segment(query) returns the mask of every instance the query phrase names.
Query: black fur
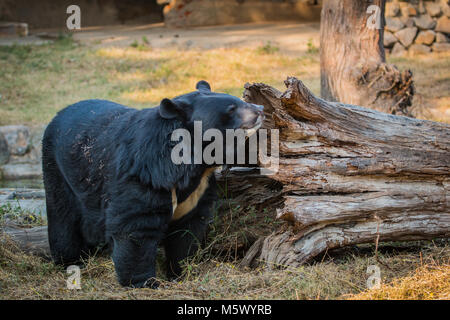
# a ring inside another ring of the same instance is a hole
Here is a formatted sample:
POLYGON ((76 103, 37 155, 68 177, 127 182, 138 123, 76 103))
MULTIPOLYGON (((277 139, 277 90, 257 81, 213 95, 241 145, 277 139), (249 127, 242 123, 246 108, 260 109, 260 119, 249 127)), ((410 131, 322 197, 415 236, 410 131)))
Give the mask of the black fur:
POLYGON ((243 126, 242 111, 249 110, 255 115, 253 122, 262 111, 233 96, 211 92, 207 83, 203 81, 196 86, 200 90, 171 99, 164 99, 159 107, 139 111, 106 100, 88 100, 79 102, 60 111, 47 127, 43 140, 43 169, 46 195, 49 241, 54 263, 66 265, 80 262, 80 258, 104 244, 110 247, 119 282, 125 286, 141 287, 145 286, 156 287, 157 283, 151 279, 155 277, 155 260, 158 243, 163 243, 166 253, 169 279, 181 274, 179 262, 197 250, 199 242, 203 241, 207 225, 211 218, 211 207, 216 197, 214 174, 210 178, 210 185, 194 209, 180 220, 171 222, 172 210, 171 188, 176 188, 178 203, 184 201, 197 186, 207 164, 173 164, 170 155, 175 142, 170 139, 173 130, 179 128, 192 129, 194 120, 202 121, 203 129, 216 128, 222 131, 243 126), (230 110, 230 105, 235 105, 237 110, 230 110))

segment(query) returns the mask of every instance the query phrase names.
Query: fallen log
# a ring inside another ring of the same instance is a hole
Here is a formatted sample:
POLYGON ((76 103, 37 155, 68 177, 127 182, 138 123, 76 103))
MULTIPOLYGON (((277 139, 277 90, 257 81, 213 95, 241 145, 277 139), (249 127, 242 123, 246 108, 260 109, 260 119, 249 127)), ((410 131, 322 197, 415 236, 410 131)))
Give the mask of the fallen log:
POLYGON ((50 251, 49 247, 48 240, 47 226, 41 226, 29 228, 25 228, 8 220, 0 230, 5 234, 12 240, 13 240, 20 250, 28 253, 47 258, 50 257, 50 251))
POLYGON ((430 239, 450 236, 450 125, 400 116, 396 116, 357 106, 334 102, 328 102, 316 97, 296 78, 288 78, 285 82, 287 90, 283 93, 267 85, 259 83, 246 85, 244 95, 246 101, 265 105, 268 119, 267 127, 279 129, 280 145, 279 172, 271 177, 282 184, 283 206, 277 209, 277 218, 287 221, 288 225, 255 244, 259 248, 250 248, 254 259, 245 258, 246 265, 253 265, 255 259, 263 260, 269 265, 282 265, 297 266, 308 261, 325 250, 355 244, 382 241, 430 239))

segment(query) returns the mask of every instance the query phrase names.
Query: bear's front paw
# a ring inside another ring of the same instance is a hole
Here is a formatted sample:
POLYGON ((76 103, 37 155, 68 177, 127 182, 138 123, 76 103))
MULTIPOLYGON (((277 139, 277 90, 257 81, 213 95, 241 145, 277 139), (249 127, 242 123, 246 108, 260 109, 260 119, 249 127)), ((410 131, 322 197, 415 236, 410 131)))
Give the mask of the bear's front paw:
POLYGON ((152 277, 144 282, 142 286, 143 287, 145 288, 158 289, 160 284, 160 281, 159 281, 155 278, 152 277))
POLYGON ((145 288, 158 289, 160 283, 157 279, 152 277, 144 281, 136 281, 132 282, 127 285, 125 285, 121 282, 122 285, 129 288, 145 288))

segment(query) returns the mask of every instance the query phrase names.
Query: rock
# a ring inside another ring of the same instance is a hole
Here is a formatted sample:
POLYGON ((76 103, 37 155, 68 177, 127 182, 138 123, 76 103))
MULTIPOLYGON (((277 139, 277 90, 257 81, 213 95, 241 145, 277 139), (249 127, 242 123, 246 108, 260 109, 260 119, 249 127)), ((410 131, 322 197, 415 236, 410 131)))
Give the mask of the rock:
POLYGON ((436 42, 441 43, 445 43, 449 42, 449 41, 448 37, 444 34, 439 32, 437 32, 436 37, 436 42))
POLYGON ((398 42, 394 45, 394 46, 391 52, 391 55, 394 56, 398 57, 403 56, 405 55, 407 51, 406 50, 403 46, 403 45, 398 42))
POLYGON ((384 34, 384 46, 389 48, 393 46, 398 40, 391 32, 387 31, 384 34))
POLYGON ((426 2, 425 5, 426 10, 430 16, 435 17, 440 15, 442 11, 441 12, 441 8, 439 4, 440 3, 430 2, 426 2))
POLYGON ((432 29, 436 26, 436 21, 431 18, 431 16, 427 15, 420 15, 422 16, 413 18, 414 20, 415 25, 419 28, 423 30, 432 29))
POLYGON ((194 44, 195 43, 191 40, 188 40, 184 42, 184 47, 187 49, 191 48, 194 44))
POLYGON ((31 146, 29 154, 29 162, 36 162, 41 163, 42 151, 42 142, 43 136, 46 126, 37 126, 33 127, 30 127, 30 142, 31 146))
POLYGON ((450 51, 450 43, 434 43, 432 47, 433 49, 433 51, 440 52, 445 52, 450 51))
POLYGON ((386 13, 386 17, 397 17, 400 12, 400 7, 398 3, 396 2, 388 2, 387 4, 386 2, 386 7, 385 11, 386 13))
POLYGON ((0 35, 9 35, 9 36, 13 35, 17 35, 21 37, 25 37, 28 36, 28 25, 27 23, 9 22, 1 22, 0 25, 0 35))
POLYGON ((8 180, 31 179, 36 179, 42 177, 42 169, 41 164, 5 164, 1 168, 3 179, 8 180))
POLYGON ((0 165, 8 162, 10 157, 10 154, 7 141, 2 133, 0 133, 0 165))
POLYGON ((415 40, 416 45, 417 44, 421 44, 430 45, 434 42, 436 34, 435 32, 431 30, 426 30, 428 31, 420 31, 418 35, 415 40))
POLYGON ((425 45, 421 44, 414 44, 409 48, 409 52, 413 54, 426 54, 431 52, 431 48, 425 45))
POLYGON ((415 16, 417 15, 417 11, 411 4, 403 3, 402 3, 401 7, 401 11, 402 15, 407 17, 410 16, 415 16))
POLYGON ((415 23, 413 19, 413 18, 401 16, 403 17, 400 18, 402 22, 407 28, 414 27, 415 23))
POLYGON ((420 0, 418 8, 418 13, 421 14, 425 14, 426 12, 426 10, 422 0, 420 0))
POLYGON ((29 135, 29 131, 28 127, 21 125, 11 125, 9 126, 4 126, 0 127, 0 131, 4 136, 8 144, 9 151, 11 155, 24 155, 28 151, 30 143, 29 135))
POLYGON ((25 199, 30 200, 41 199, 45 199, 45 192, 44 190, 34 189, 16 189, 8 194, 5 199, 6 200, 14 200, 18 199, 25 200, 25 199))
POLYGON ((450 5, 446 3, 443 3, 442 6, 442 10, 444 15, 450 18, 450 5))
MULTIPOLYGON (((27 163, 31 163, 36 164, 41 162, 42 139, 45 128, 45 126, 35 126, 27 127, 28 137, 27 139, 28 143, 26 147, 26 152, 24 155, 23 152, 13 154, 10 150, 10 155, 8 163, 10 164, 27 163)), ((7 147, 10 149, 13 142, 10 143, 12 144, 7 147)))
POLYGON ((446 16, 442 16, 442 17, 438 19, 435 31, 440 32, 446 33, 450 33, 450 19, 446 16))
POLYGON ((399 19, 401 18, 396 17, 394 18, 388 17, 387 16, 386 21, 385 29, 391 32, 396 32, 404 28, 405 26, 401 20, 399 19))
POLYGON ((416 27, 411 27, 413 28, 406 28, 399 31, 395 33, 395 35, 399 40, 402 44, 403 46, 408 47, 412 44, 416 35, 418 30, 416 27))

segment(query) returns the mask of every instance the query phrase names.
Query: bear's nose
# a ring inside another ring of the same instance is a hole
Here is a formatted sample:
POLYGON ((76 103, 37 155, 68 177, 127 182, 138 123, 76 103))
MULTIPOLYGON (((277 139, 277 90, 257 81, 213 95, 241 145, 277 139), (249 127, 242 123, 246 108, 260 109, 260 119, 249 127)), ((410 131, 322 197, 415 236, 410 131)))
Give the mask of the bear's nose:
POLYGON ((252 104, 252 105, 256 110, 260 117, 262 117, 262 119, 265 119, 264 108, 264 106, 262 105, 252 104))

